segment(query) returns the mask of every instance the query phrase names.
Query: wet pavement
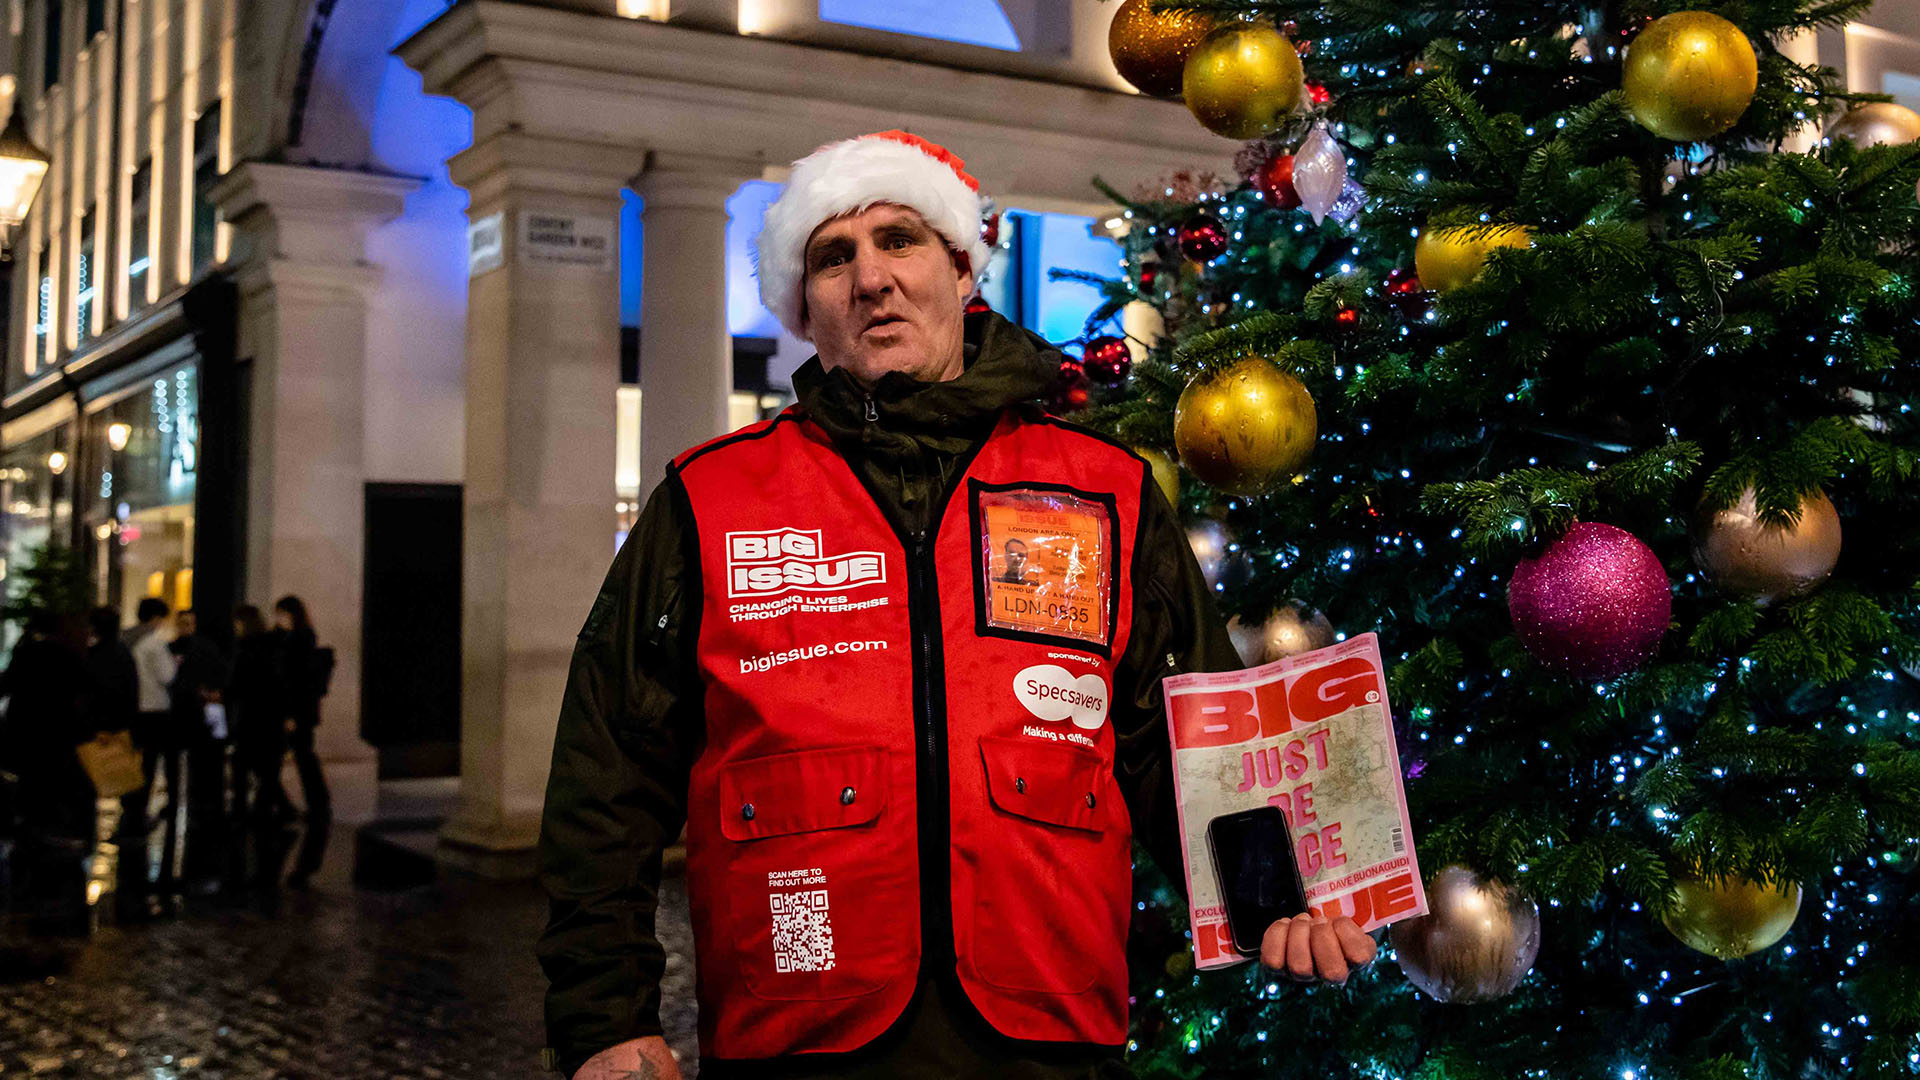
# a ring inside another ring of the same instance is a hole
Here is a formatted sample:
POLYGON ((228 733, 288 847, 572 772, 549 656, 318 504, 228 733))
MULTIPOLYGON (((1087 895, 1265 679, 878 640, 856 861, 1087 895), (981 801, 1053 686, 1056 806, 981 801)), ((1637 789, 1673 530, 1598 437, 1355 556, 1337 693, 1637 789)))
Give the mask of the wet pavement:
MULTIPOLYGON (((545 984, 531 950, 545 919, 545 900, 532 883, 498 884, 471 878, 384 842, 336 829, 325 864, 306 890, 252 895, 241 902, 206 897, 150 924, 102 928, 85 938, 62 942, 28 937, 18 925, 0 926, 0 1076, 174 1080, 253 1078, 327 1078, 331 1080, 529 1080, 540 1076, 541 1002, 545 984)), ((675 877, 663 887, 661 931, 670 953, 666 994, 669 1037, 694 1076, 690 946, 683 881, 675 877)))

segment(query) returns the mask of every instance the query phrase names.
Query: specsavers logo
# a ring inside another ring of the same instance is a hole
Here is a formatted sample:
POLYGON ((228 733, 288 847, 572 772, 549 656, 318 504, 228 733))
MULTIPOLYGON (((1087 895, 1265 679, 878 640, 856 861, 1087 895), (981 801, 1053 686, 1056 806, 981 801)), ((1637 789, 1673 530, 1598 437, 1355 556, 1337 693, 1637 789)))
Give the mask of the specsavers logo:
POLYGON ((873 550, 826 555, 821 530, 777 530, 726 533, 729 598, 763 598, 779 596, 791 591, 812 592, 833 592, 886 583, 884 555, 873 550))
POLYGON ((1099 729, 1106 722, 1109 694, 1107 684, 1098 674, 1088 673, 1076 677, 1064 667, 1048 664, 1026 667, 1014 677, 1014 692, 1024 707, 1039 720, 1055 723, 1069 719, 1076 728, 1091 731, 1099 729))

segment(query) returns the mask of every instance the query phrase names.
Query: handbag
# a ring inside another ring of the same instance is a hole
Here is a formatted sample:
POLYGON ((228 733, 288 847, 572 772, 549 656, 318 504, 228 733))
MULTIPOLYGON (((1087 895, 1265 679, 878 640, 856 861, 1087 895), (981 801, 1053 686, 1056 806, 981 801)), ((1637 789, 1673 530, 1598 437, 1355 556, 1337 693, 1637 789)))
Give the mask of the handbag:
POLYGON ((136 750, 129 731, 101 732, 95 739, 78 745, 76 749, 81 762, 96 790, 97 797, 107 799, 118 798, 144 786, 145 780, 142 755, 136 750))

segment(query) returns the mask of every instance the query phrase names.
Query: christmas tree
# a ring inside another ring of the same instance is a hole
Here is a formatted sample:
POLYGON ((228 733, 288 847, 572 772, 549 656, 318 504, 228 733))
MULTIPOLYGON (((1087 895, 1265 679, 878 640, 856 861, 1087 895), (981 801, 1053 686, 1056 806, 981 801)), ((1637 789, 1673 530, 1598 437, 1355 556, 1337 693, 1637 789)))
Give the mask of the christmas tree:
POLYGON ((1915 400, 1920 393, 1920 116, 1841 89, 1835 74, 1782 53, 1791 36, 1860 17, 1855 0, 1746 0, 1696 12, 1665 2, 1330 0, 1316 4, 1126 0, 1111 31, 1115 64, 1145 92, 1183 96, 1198 122, 1244 144, 1239 177, 1126 193, 1125 272, 1087 328, 1088 421, 1181 464, 1177 500, 1251 664, 1369 630, 1380 634, 1431 915, 1394 927, 1381 962, 1343 986, 1298 987, 1254 964, 1204 976, 1192 970, 1182 901, 1143 858, 1134 936, 1135 1066, 1142 1076, 1780 1078, 1920 1075, 1920 498, 1915 400), (1123 308, 1137 363, 1114 347, 1123 308))

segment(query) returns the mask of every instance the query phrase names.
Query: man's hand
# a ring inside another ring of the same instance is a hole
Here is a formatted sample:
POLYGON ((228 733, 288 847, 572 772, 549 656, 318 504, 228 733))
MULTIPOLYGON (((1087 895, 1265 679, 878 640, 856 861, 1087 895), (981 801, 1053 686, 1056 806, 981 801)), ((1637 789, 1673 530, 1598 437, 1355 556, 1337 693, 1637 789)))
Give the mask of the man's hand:
POLYGON ((681 1080, 682 1074, 673 1055, 662 1037, 654 1036, 634 1040, 614 1046, 594 1056, 574 1074, 573 1080, 681 1080))
POLYGON ((1346 982, 1351 968, 1366 966, 1376 957, 1377 946, 1372 938, 1360 930, 1352 918, 1345 916, 1332 920, 1308 914, 1273 922, 1263 937, 1260 958, 1264 966, 1288 974, 1294 981, 1309 982, 1319 979, 1338 984, 1346 982))

